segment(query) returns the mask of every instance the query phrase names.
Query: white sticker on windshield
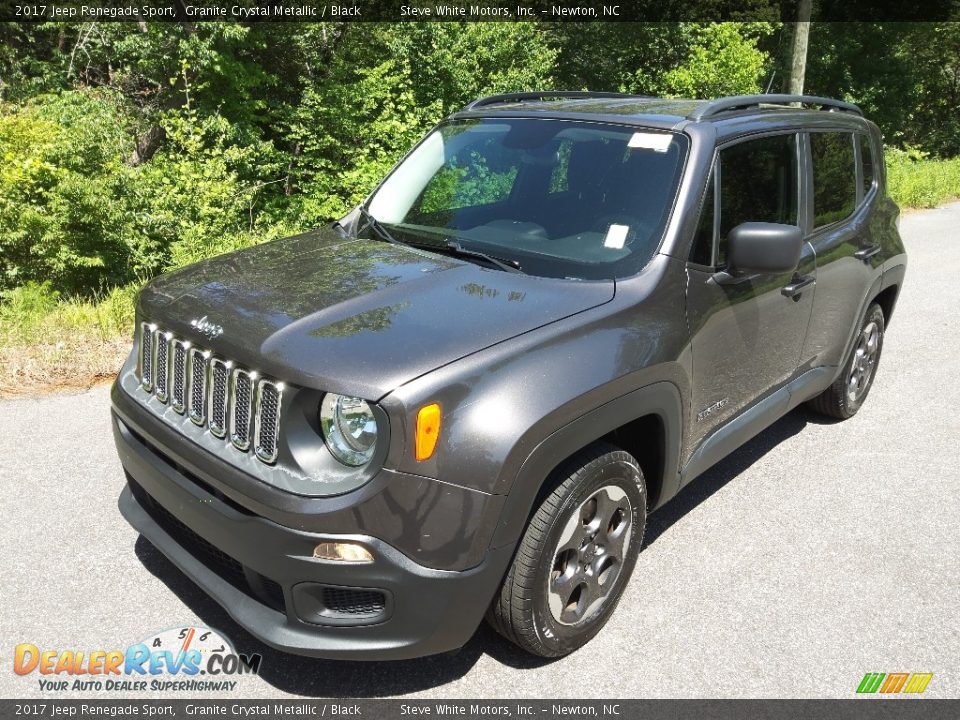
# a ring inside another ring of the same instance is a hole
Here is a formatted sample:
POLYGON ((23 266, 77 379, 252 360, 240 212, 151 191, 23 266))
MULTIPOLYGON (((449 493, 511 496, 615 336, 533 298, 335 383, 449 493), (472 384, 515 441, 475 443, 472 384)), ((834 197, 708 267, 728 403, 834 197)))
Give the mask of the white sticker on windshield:
POLYGON ((651 149, 657 152, 666 152, 672 141, 672 135, 665 133, 657 133, 637 132, 633 134, 628 143, 629 148, 651 149))
POLYGON ((605 237, 604 246, 608 248, 619 249, 623 248, 629 230, 629 226, 616 224, 611 224, 605 237))

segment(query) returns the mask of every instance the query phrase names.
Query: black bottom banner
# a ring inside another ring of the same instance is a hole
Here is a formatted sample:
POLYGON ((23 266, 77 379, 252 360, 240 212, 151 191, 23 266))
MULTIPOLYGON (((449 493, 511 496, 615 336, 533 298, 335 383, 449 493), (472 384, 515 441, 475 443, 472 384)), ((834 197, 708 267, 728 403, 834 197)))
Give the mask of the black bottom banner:
POLYGON ((344 700, 340 701, 292 700, 277 701, 237 700, 0 700, 0 718, 119 718, 132 717, 155 718, 353 718, 360 717, 380 719, 424 717, 503 718, 588 718, 661 720, 769 720, 781 718, 828 719, 893 719, 954 720, 960 716, 960 700, 927 700, 911 698, 875 698, 843 700, 535 700, 344 700))

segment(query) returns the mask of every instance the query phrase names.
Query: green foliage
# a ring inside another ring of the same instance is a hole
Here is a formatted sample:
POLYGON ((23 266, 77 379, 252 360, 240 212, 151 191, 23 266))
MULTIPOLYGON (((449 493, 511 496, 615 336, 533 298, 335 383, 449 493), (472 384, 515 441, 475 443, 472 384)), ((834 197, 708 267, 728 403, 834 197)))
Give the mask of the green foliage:
POLYGON ((683 97, 713 97, 725 95, 749 94, 760 92, 762 78, 766 71, 768 60, 766 53, 758 48, 759 39, 773 31, 773 25, 766 23, 719 23, 691 28, 689 34, 690 39, 685 62, 667 70, 662 77, 661 94, 683 97))
POLYGON ((806 82, 806 89, 809 93, 838 97, 858 103, 869 117, 879 125, 888 143, 900 147, 911 145, 920 146, 940 157, 952 157, 960 153, 960 22, 934 23, 812 23, 806 82))
MULTIPOLYGON (((439 119, 483 94, 547 88, 614 90, 647 94, 702 97, 759 91, 783 58, 784 32, 772 15, 770 23, 304 23, 84 23, 0 24, 0 341, 35 342, 45 330, 85 325, 94 336, 128 332, 135 286, 156 273, 336 219, 365 197, 401 155, 439 119)), ((892 145, 919 145, 939 158, 960 154, 960 24, 813 23, 807 90, 854 100, 877 120, 892 145)), ((912 149, 888 154, 890 189, 902 206, 930 206, 960 193, 959 161, 934 160, 912 149)), ((439 183, 424 206, 482 202, 474 184, 439 183)), ((491 164, 485 171, 506 189, 514 181, 510 172, 491 164)))
POLYGON ((550 39, 558 54, 556 72, 561 87, 614 90, 644 94, 695 97, 709 97, 727 93, 757 92, 770 63, 770 55, 760 44, 776 30, 777 24, 764 22, 736 23, 679 23, 566 23, 551 30, 550 39))
POLYGON ((110 201, 120 190, 123 151, 130 144, 124 132, 126 121, 115 93, 100 91, 81 92, 69 91, 61 94, 41 96, 24 106, 7 110, 0 116, 0 228, 0 289, 32 280, 50 280, 59 288, 73 292, 96 287, 122 268, 124 260, 123 242, 117 228, 118 207, 110 201))
POLYGON ((915 148, 909 147, 905 150, 893 148, 887 150, 886 155, 888 192, 901 208, 934 208, 951 199, 960 198, 960 157, 947 160, 929 158, 926 153, 915 148))
POLYGON ((97 294, 89 298, 65 297, 53 289, 49 282, 38 283, 32 281, 14 289, 5 291, 0 296, 0 344, 9 346, 24 345, 76 338, 75 333, 103 341, 129 336, 132 331, 134 319, 134 300, 139 286, 132 285, 97 294))

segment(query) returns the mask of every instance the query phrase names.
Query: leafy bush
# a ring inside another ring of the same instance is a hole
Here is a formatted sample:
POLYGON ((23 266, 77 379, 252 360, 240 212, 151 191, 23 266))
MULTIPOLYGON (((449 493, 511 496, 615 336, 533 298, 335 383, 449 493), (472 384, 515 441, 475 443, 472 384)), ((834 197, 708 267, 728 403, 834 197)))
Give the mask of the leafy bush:
POLYGON ((0 226, 0 289, 35 280, 51 280, 57 287, 74 292, 96 288, 123 271, 126 253, 117 227, 118 209, 115 203, 122 166, 121 156, 129 141, 125 133, 125 118, 115 94, 107 91, 73 92, 41 96, 20 108, 6 109, 0 117, 0 226))
POLYGON ((930 159, 928 154, 915 148, 909 147, 905 150, 889 148, 886 153, 888 192, 901 208, 933 208, 948 200, 960 197, 960 158, 944 159, 930 159))
POLYGON ((774 27, 768 23, 717 23, 704 26, 694 26, 689 33, 689 48, 683 64, 669 69, 663 74, 660 93, 667 95, 700 98, 756 93, 761 91, 761 83, 768 61, 767 54, 758 48, 760 38, 771 33, 774 27))

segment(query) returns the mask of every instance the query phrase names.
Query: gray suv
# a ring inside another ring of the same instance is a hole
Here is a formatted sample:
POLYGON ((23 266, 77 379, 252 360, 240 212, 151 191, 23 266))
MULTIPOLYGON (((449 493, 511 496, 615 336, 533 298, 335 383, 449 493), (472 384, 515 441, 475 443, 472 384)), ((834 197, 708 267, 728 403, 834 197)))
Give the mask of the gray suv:
POLYGON ((856 414, 870 389, 907 263, 897 228, 898 209, 886 194, 881 136, 854 105, 824 98, 774 95, 670 101, 605 93, 549 92, 495 96, 474 101, 436 126, 353 212, 330 227, 215 258, 155 279, 140 294, 135 345, 112 390, 113 432, 128 481, 118 504, 127 520, 254 636, 279 649, 312 656, 367 659, 402 658, 455 650, 470 638, 485 615, 499 632, 534 655, 561 656, 589 642, 615 610, 643 543, 646 518, 706 469, 802 402, 839 420, 856 414))

